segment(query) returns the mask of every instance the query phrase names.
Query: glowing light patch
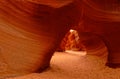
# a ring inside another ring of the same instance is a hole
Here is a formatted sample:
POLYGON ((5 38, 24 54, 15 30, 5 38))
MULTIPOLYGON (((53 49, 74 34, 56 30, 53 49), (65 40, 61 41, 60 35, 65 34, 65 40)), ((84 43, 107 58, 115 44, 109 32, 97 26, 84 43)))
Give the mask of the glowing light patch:
POLYGON ((75 31, 76 30, 70 29, 70 31, 71 33, 75 31))

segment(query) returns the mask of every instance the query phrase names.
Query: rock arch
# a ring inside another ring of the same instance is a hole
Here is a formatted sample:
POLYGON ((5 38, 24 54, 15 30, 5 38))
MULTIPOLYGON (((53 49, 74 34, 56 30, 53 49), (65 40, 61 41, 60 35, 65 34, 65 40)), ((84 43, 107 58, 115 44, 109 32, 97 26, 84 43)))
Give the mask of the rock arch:
MULTIPOLYGON (((1 49, 0 54, 0 58, 1 64, 4 63, 2 67, 7 70, 3 70, 2 75, 21 74, 29 73, 44 69, 49 66, 49 62, 51 58, 51 57, 55 50, 57 45, 58 45, 65 34, 72 26, 78 26, 77 30, 82 33, 88 33, 97 34, 98 35, 92 38, 98 38, 99 34, 100 36, 104 37, 102 39, 107 47, 109 52, 108 63, 114 65, 118 64, 119 67, 120 60, 119 55, 120 57, 120 48, 119 50, 120 40, 119 36, 120 32, 120 16, 119 3, 115 3, 119 0, 115 0, 115 2, 111 2, 114 0, 106 0, 104 1, 109 1, 112 3, 107 3, 104 5, 110 5, 113 3, 117 5, 118 6, 112 6, 115 8, 111 9, 107 7, 104 8, 108 10, 107 11, 103 10, 103 7, 101 7, 101 0, 97 0, 98 2, 93 1, 95 0, 74 0, 76 1, 70 0, 72 1, 65 0, 65 2, 61 2, 59 5, 59 2, 56 2, 55 5, 51 3, 46 5, 46 4, 45 0, 41 0, 44 2, 35 2, 39 0, 37 0, 34 2, 30 0, 1 0, 0 3, 0 45, 1 49), (84 23, 83 24, 83 26, 80 26, 76 25, 80 22, 84 23), (97 4, 97 6, 95 5, 93 4, 97 4), (10 71, 12 70, 13 72, 10 71)), ((89 42, 89 38, 87 38, 89 34, 84 36, 84 34, 83 34, 83 38, 87 39, 88 41, 85 42, 89 42)), ((101 42, 101 39, 97 40, 101 42)), ((97 44, 101 46, 100 44, 99 43, 97 44)))

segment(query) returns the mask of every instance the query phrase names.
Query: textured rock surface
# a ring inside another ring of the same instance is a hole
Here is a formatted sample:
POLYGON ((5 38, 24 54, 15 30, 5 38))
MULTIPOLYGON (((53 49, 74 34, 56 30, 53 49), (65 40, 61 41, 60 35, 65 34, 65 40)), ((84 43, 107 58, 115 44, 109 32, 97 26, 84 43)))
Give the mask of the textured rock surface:
MULTIPOLYGON (((15 73, 16 74, 20 74, 34 72, 38 70, 41 70, 49 66, 49 64, 51 57, 57 46, 65 34, 70 28, 70 26, 77 26, 77 25, 79 21, 80 22, 78 27, 77 28, 77 29, 80 33, 88 33, 93 34, 93 37, 89 36, 91 37, 85 35, 82 39, 86 39, 87 41, 83 43, 88 47, 86 47, 88 51, 95 50, 100 54, 107 50, 106 47, 107 46, 109 54, 108 61, 108 63, 119 64, 120 62, 120 48, 119 50, 120 40, 119 36, 120 32, 120 15, 119 2, 116 1, 118 0, 104 0, 104 4, 102 4, 101 0, 84 0, 68 1, 66 0, 62 2, 55 2, 58 0, 53 1, 53 0, 48 4, 48 0, 40 2, 28 0, 1 0, 0 3, 0 64, 1 62, 0 68, 3 69, 0 74, 6 76, 6 74, 10 75, 15 73), (91 46, 90 40, 91 41, 93 41, 91 46), (103 51, 101 53, 97 50, 103 51), (76 1, 80 1, 81 2, 76 2, 76 1), (93 49, 96 48, 98 49, 93 49)), ((89 52, 92 53, 94 52, 89 52)), ((100 55, 103 56, 105 55, 100 55)))
POLYGON ((28 1, 30 0, 1 0, 0 3, 0 65, 1 71, 0 75, 3 76, 8 76, 12 74, 20 74, 34 72, 39 70, 40 71, 44 69, 49 66, 49 64, 51 57, 55 50, 57 46, 63 37, 65 33, 69 30, 70 26, 78 24, 80 11, 79 11, 76 3, 74 2, 67 3, 63 6, 56 7, 39 3, 28 1))
MULTIPOLYGON (((97 0, 98 1, 94 0, 83 0, 82 7, 83 5, 83 9, 82 11, 83 15, 78 27, 76 27, 76 31, 77 30, 80 32, 87 32, 97 36, 104 42, 108 49, 109 54, 108 59, 108 63, 113 64, 119 64, 120 62, 120 51, 119 47, 120 43, 120 36, 119 38, 120 30, 120 8, 119 10, 120 4, 118 0, 103 0, 105 1, 97 0)), ((89 38, 88 39, 89 41, 89 38)))

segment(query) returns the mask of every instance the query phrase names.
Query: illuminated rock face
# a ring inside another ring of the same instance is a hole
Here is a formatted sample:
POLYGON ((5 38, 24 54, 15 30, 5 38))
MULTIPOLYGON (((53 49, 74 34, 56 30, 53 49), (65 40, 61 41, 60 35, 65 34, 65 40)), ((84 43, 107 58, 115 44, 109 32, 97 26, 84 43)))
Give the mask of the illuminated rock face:
POLYGON ((64 5, 58 7, 50 6, 38 3, 25 0, 1 0, 0 3, 0 64, 6 65, 4 66, 0 65, 3 70, 2 70, 0 74, 4 76, 10 75, 13 74, 23 74, 37 71, 39 70, 40 71, 44 69, 49 66, 49 64, 51 57, 59 43, 67 31, 69 30, 70 26, 74 26, 74 25, 78 24, 80 17, 80 11, 75 2, 71 2, 64 5))

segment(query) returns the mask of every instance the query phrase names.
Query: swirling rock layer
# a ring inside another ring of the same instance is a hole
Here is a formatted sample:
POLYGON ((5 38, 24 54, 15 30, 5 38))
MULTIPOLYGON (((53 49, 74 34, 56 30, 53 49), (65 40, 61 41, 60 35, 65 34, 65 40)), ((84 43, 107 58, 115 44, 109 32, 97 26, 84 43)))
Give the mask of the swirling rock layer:
MULTIPOLYGON (((78 24, 80 16, 80 11, 78 10, 77 3, 73 2, 68 3, 63 6, 56 7, 39 3, 28 1, 30 0, 1 0, 0 3, 0 50, 1 48, 0 55, 0 63, 6 64, 5 65, 5 66, 1 72, 0 74, 2 75, 17 74, 23 74, 37 71, 39 70, 40 71, 44 69, 49 66, 49 64, 51 57, 55 50, 57 46, 63 37, 65 33, 69 30, 70 26, 72 26, 78 24)), ((2 67, 1 65, 0 69, 2 67)))
MULTIPOLYGON (((108 55, 108 63, 111 65, 112 64, 117 67, 119 67, 120 60, 119 56, 120 58, 120 51, 119 47, 120 43, 120 36, 119 38, 120 30, 120 8, 119 10, 120 4, 118 0, 103 0, 105 1, 97 0, 98 1, 94 0, 83 0, 82 6, 83 6, 82 14, 83 13, 82 19, 79 26, 75 28, 80 32, 84 32, 82 33, 86 32, 94 34, 98 36, 105 44, 105 46, 107 46, 109 54, 108 55)), ((89 38, 88 39, 89 41, 89 38)), ((91 46, 92 48, 92 45, 91 46)))

